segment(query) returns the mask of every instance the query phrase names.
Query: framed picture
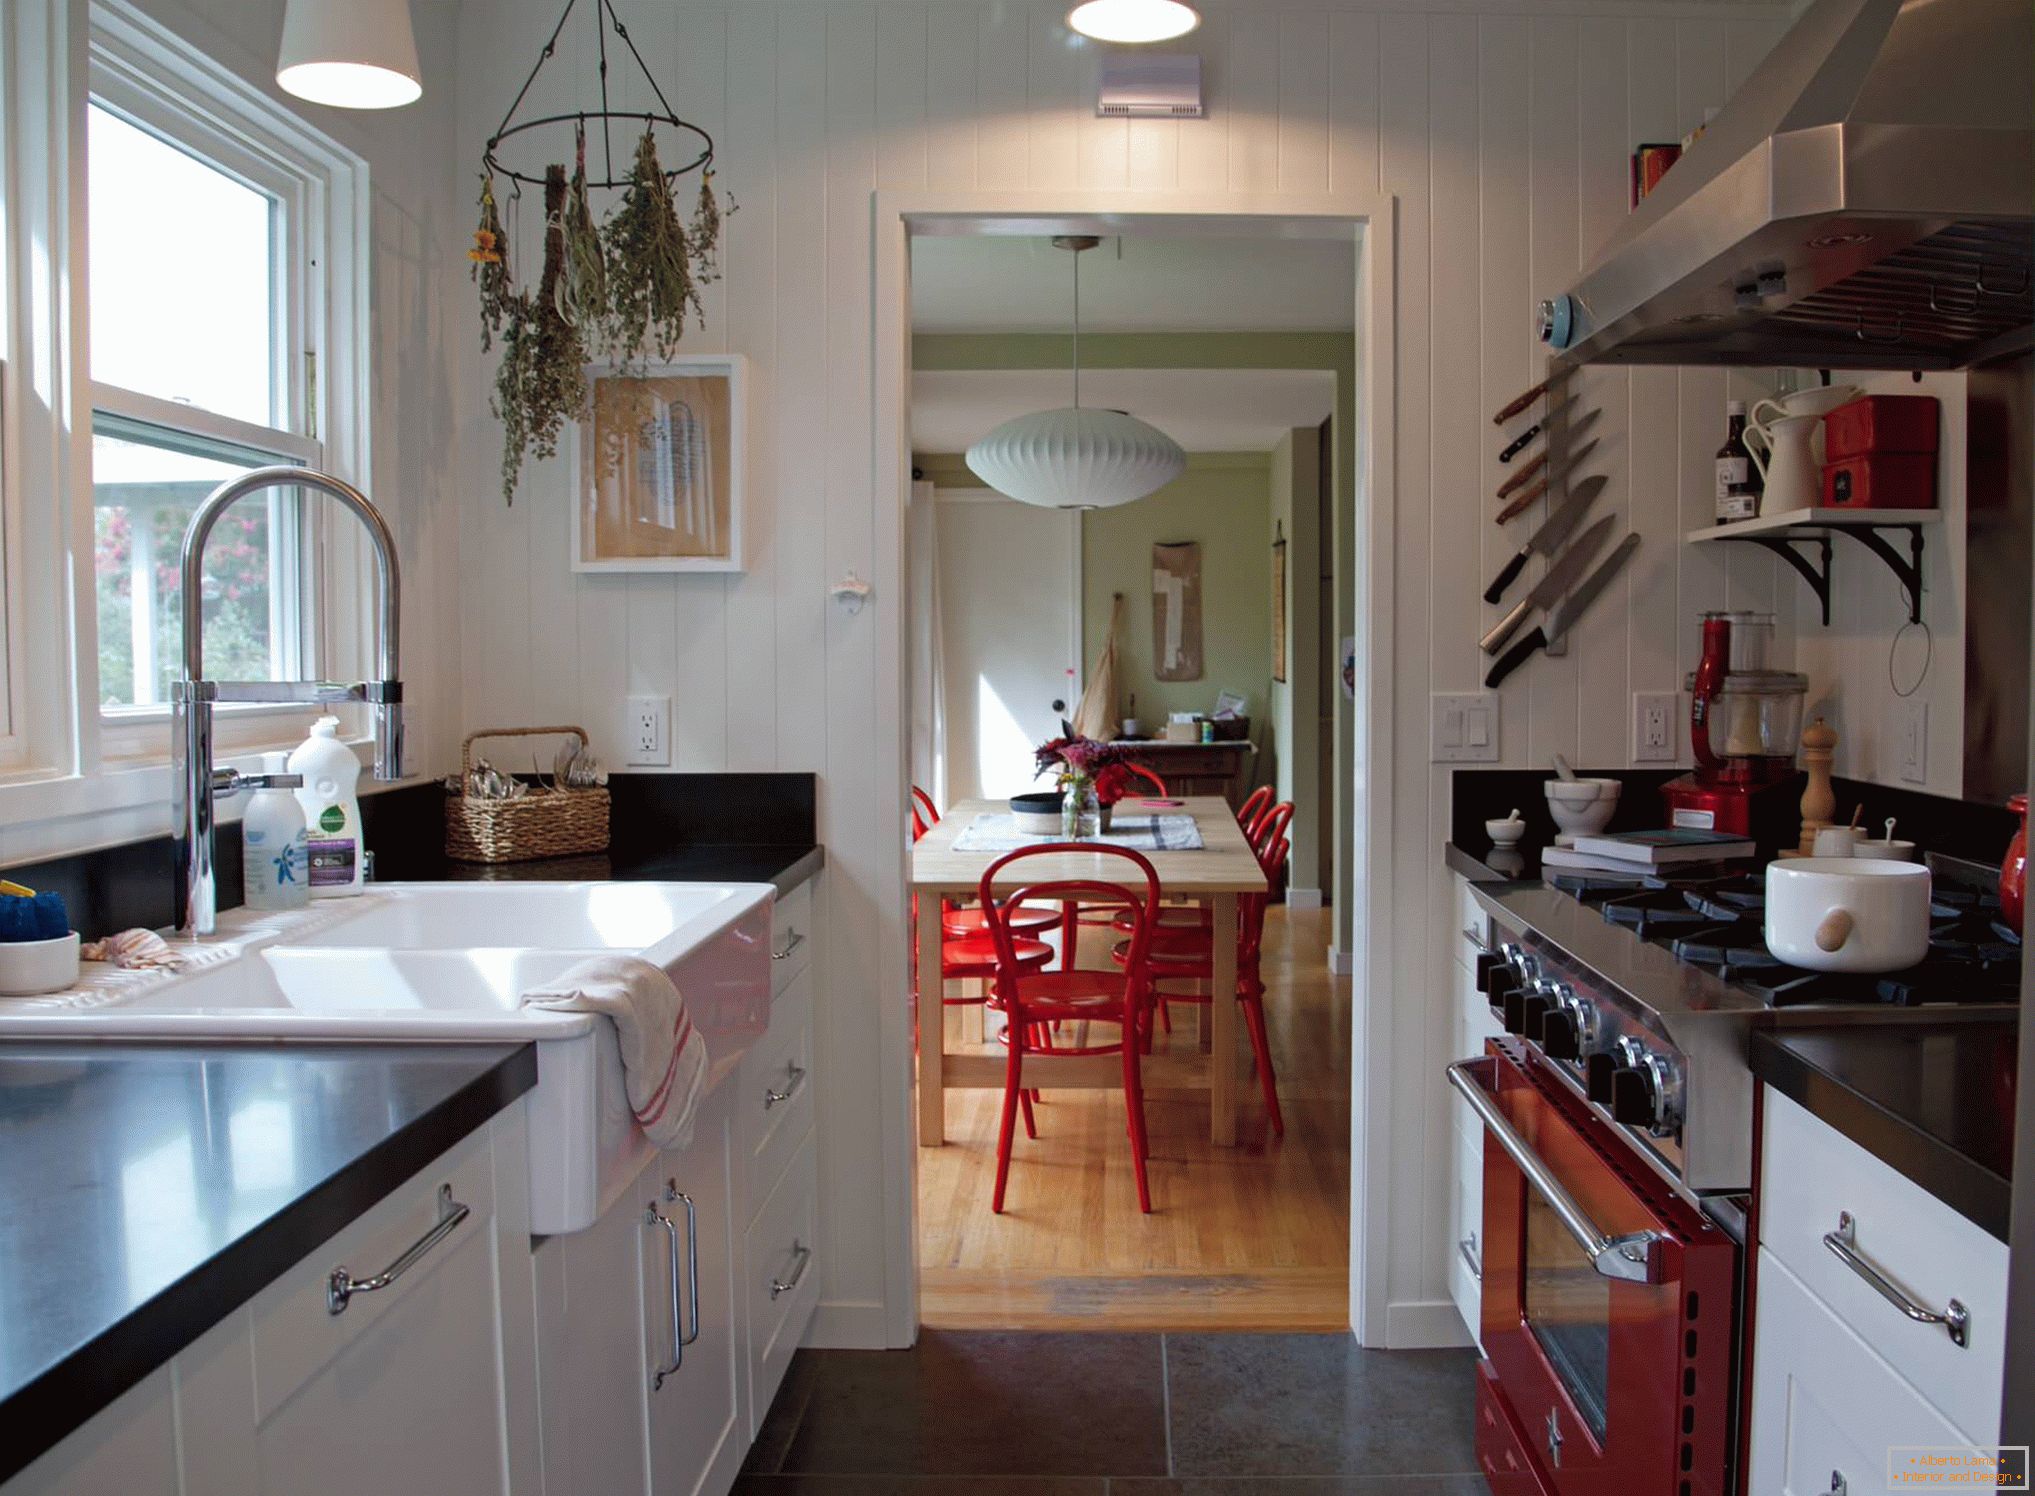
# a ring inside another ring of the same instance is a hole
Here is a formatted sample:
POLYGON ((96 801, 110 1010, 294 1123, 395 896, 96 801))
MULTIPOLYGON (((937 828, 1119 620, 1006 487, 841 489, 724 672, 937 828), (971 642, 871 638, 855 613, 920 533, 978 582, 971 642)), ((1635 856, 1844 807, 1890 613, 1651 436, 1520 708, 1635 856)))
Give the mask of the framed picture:
POLYGON ((1284 684, 1288 677, 1287 576, 1287 545, 1281 521, 1272 548, 1271 603, 1272 641, 1272 680, 1284 684))
POLYGON ((589 408, 578 429, 578 494, 572 507, 571 564, 575 572, 742 571, 745 430, 745 360, 739 355, 684 356, 632 372, 601 365, 588 368, 589 408))

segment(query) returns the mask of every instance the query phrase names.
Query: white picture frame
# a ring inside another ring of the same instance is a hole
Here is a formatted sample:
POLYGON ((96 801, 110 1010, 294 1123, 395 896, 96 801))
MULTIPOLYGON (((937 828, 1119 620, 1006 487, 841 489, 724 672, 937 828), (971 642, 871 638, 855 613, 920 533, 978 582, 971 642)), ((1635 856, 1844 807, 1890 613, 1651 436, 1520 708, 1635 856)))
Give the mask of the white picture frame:
POLYGON ((588 366, 589 407, 576 426, 570 540, 571 568, 575 573, 742 572, 746 490, 746 359, 740 354, 681 355, 631 371, 611 364, 588 366), (643 433, 632 440, 615 430, 628 421, 638 423, 643 433))

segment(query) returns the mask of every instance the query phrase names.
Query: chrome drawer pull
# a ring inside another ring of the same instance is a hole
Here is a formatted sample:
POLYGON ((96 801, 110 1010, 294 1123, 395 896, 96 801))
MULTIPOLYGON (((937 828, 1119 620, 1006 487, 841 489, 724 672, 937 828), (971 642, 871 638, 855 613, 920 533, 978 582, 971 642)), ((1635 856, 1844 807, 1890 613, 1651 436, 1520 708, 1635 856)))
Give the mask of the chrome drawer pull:
POLYGON ((443 1184, 436 1193, 439 1216, 437 1223, 380 1273, 366 1278, 354 1278, 345 1266, 336 1267, 329 1275, 327 1286, 327 1313, 334 1316, 344 1313, 352 1295, 379 1291, 389 1287, 469 1217, 470 1207, 454 1201, 450 1184, 443 1184))
POLYGON ((806 939, 805 935, 792 927, 789 931, 789 938, 782 949, 772 951, 771 956, 772 961, 781 961, 787 959, 806 939))
POLYGON ((695 1207, 690 1197, 678 1191, 675 1180, 668 1180, 664 1192, 664 1200, 684 1205, 687 1224, 687 1249, 690 1311, 693 1325, 690 1334, 684 1331, 680 1307, 679 1250, 675 1218, 660 1211, 654 1201, 647 1209, 646 1224, 662 1225, 667 1235, 669 1246, 669 1284, 671 1299, 671 1327, 674 1352, 670 1365, 653 1369, 652 1391, 660 1390, 664 1382, 682 1368, 684 1348, 697 1341, 700 1331, 697 1261, 697 1231, 695 1207))
POLYGON ((813 1256, 811 1249, 804 1246, 795 1239, 793 1246, 793 1268, 789 1276, 782 1280, 774 1278, 771 1283, 771 1297, 774 1301, 783 1294, 796 1290, 805 1275, 813 1256))
POLYGON ((782 1091, 767 1087, 763 1104, 766 1111, 781 1103, 788 1102, 801 1090, 808 1074, 805 1069, 793 1064, 787 1067, 788 1077, 787 1084, 782 1091))
POLYGON ((1943 1326, 1954 1346, 1968 1348, 1969 1314, 1965 1306, 1954 1298, 1949 1300, 1943 1313, 1935 1312, 1918 1303, 1857 1250, 1855 1244, 1855 1219, 1849 1211, 1840 1213, 1838 1228, 1822 1237, 1825 1246, 1884 1299, 1914 1322, 1943 1326))
POLYGON ((1483 936, 1478 933, 1473 926, 1466 926, 1461 932, 1464 938, 1480 953, 1488 953, 1491 948, 1483 936))
POLYGON ((1848 1496, 1848 1481, 1840 1470, 1832 1470, 1830 1483, 1826 1496, 1848 1496))
POLYGON ((1550 1207, 1602 1276, 1641 1283, 1657 1281, 1653 1249, 1661 1236, 1650 1229, 1614 1237, 1600 1230, 1545 1163, 1498 1108, 1476 1076, 1479 1068, 1495 1069, 1494 1061, 1482 1059, 1457 1061, 1446 1067, 1447 1080, 1459 1091, 1528 1182, 1550 1207))
POLYGON ((1479 1246, 1474 1233, 1458 1242, 1458 1250, 1474 1280, 1480 1283, 1482 1278, 1479 1246))

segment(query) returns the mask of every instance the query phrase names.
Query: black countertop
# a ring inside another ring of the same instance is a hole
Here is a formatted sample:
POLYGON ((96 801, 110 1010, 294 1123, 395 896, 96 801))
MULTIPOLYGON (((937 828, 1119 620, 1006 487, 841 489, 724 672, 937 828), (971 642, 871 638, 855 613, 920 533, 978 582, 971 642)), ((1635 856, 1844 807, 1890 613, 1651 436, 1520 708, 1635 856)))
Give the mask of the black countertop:
POLYGON ((698 844, 633 851, 619 848, 606 853, 496 865, 457 863, 434 851, 405 857, 377 853, 376 878, 380 882, 430 881, 666 881, 772 883, 781 897, 818 873, 824 863, 824 849, 812 844, 698 844))
POLYGON ((352 1045, 52 1044, 0 1043, 0 1480, 7 1479, 169 1359, 410 1176, 536 1085, 534 1045, 352 1045))
POLYGON ((1854 1025, 1754 1032, 1750 1048, 1751 1066, 1761 1079, 2004 1242, 2008 1239, 2017 1071, 2018 1023, 2011 1020, 1879 1027, 1854 1025))

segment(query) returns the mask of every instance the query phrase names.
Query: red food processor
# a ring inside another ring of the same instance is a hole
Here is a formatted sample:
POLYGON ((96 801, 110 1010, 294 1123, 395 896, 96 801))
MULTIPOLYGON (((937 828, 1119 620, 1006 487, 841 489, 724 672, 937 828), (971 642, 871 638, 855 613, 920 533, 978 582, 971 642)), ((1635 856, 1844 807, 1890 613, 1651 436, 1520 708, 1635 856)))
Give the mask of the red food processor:
POLYGON ((1756 836, 1785 823, 1797 808, 1795 756, 1808 684, 1805 674, 1768 667, 1775 623, 1773 614, 1737 611, 1703 613, 1698 667, 1685 681, 1691 697, 1691 739, 1697 768, 1662 787, 1671 826, 1756 836))

